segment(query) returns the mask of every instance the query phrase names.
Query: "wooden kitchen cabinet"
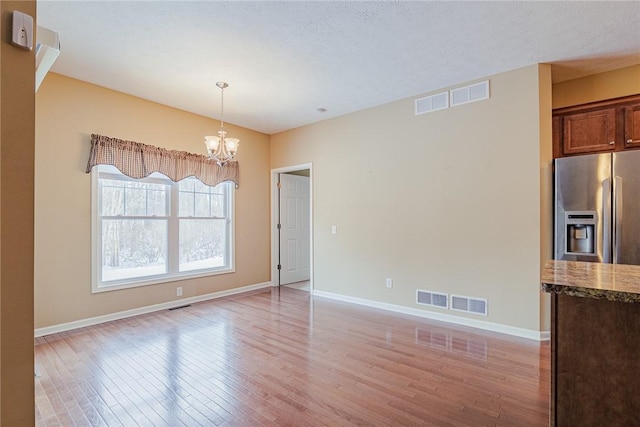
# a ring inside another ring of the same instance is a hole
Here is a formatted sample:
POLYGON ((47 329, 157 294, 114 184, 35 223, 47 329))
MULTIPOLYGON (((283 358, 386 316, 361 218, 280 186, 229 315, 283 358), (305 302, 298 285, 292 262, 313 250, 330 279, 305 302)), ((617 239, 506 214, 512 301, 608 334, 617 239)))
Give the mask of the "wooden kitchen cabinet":
POLYGON ((640 95, 557 109, 553 111, 553 146, 554 157, 560 157, 583 154, 618 151, 640 148, 640 95))
POLYGON ((604 151, 614 151, 615 147, 616 133, 616 107, 611 107, 593 111, 570 114, 562 117, 562 134, 563 154, 568 155, 572 154, 593 153, 604 151))
POLYGON ((625 148, 636 148, 640 147, 640 103, 632 105, 624 107, 625 118, 624 123, 625 137, 624 135, 625 148))

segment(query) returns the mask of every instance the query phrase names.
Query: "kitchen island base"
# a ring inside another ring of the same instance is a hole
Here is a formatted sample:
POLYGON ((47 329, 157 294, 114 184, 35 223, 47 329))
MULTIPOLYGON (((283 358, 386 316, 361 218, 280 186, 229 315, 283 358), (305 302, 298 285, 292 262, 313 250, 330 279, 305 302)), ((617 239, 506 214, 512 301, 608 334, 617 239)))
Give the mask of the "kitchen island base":
POLYGON ((552 360, 551 425, 562 426, 623 426, 640 425, 640 305, 626 302, 588 298, 552 293, 552 360))

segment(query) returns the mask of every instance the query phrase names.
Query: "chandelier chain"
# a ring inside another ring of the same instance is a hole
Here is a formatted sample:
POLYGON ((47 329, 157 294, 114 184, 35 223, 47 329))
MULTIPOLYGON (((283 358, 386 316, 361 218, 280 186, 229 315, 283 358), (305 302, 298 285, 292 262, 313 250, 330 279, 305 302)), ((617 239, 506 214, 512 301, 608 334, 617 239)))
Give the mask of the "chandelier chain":
POLYGON ((224 128, 224 87, 222 87, 221 90, 221 128, 224 128))

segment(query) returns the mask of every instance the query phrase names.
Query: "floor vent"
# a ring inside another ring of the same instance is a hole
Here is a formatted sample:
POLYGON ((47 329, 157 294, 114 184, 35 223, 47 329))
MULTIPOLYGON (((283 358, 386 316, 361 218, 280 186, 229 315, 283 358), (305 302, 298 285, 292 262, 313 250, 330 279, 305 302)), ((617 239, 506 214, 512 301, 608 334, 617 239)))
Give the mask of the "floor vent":
POLYGON ((442 92, 437 94, 436 94, 417 99, 415 101, 415 115, 423 114, 429 112, 445 109, 449 107, 449 97, 448 92, 442 92))
POLYGON ((463 296, 451 295, 451 310, 461 311, 476 314, 487 316, 487 300, 485 299, 467 297, 463 296))
POLYGON ((489 98, 489 80, 488 80, 474 84, 454 89, 450 91, 450 103, 452 107, 482 100, 489 98))
POLYGON ((177 307, 168 308, 169 311, 177 310, 179 309, 186 308, 191 306, 191 304, 185 304, 187 305, 175 306, 177 307))
POLYGON ((430 291, 418 290, 416 292, 416 303, 418 304, 432 306, 447 309, 448 307, 448 294, 444 293, 439 293, 430 291))

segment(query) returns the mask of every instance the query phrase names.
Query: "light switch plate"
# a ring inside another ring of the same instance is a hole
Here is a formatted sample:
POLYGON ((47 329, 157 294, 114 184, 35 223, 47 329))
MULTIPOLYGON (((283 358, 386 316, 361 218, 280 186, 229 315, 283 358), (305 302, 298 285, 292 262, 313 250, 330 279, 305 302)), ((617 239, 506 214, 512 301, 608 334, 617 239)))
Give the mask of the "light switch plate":
POLYGON ((12 26, 12 44, 18 47, 31 51, 33 48, 33 17, 24 13, 17 11, 13 11, 12 26))

